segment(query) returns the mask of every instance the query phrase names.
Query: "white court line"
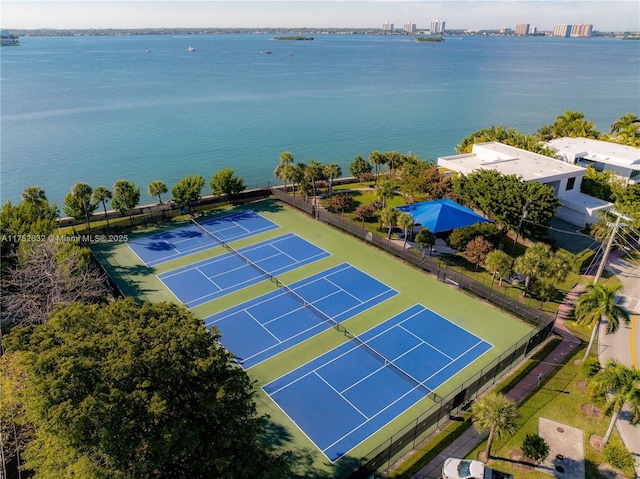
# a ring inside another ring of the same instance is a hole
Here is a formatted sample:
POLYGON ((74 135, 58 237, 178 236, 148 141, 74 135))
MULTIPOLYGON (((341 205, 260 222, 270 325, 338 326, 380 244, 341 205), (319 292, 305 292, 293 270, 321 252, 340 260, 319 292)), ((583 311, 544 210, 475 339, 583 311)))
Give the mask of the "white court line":
POLYGON ((245 310, 243 311, 261 327, 273 337, 279 344, 283 342, 269 330, 262 325, 249 311, 245 310))
MULTIPOLYGON (((446 365, 441 368, 435 372, 430 376, 423 381, 426 382, 459 359, 467 353, 470 352, 484 342, 486 342, 481 340, 470 348, 465 351, 446 365)), ((475 361, 482 355, 480 355, 464 367, 459 369, 453 374, 448 377, 442 384, 452 378, 475 361)), ((486 343, 491 346, 490 343, 486 343)))
POLYGON ((361 300, 361 299, 355 296, 348 291, 331 281, 330 279, 326 278, 324 279, 329 283, 333 285, 337 288, 361 303, 361 304, 365 302, 361 300))
POLYGON ((450 356, 434 346, 430 343, 426 341, 421 337, 417 335, 413 332, 407 329, 401 324, 405 321, 403 321, 397 325, 398 327, 416 338, 421 341, 422 344, 426 344, 427 345, 447 358, 451 361, 455 359, 450 356))
MULTIPOLYGON (((311 331, 317 328, 323 324, 318 323, 300 332, 295 335, 288 338, 281 343, 285 343, 290 340, 304 334, 309 331, 311 331)), ((253 358, 262 354, 274 348, 280 344, 274 345, 269 347, 244 359, 247 360, 253 358)), ((276 355, 289 349, 287 348, 283 350, 278 352, 277 353, 262 360, 248 368, 246 368, 247 370, 263 362, 272 358, 276 355)))
POLYGON ((361 411, 350 401, 339 392, 334 387, 315 371, 314 371, 309 374, 313 374, 326 384, 337 394, 343 399, 355 410, 360 414, 367 420, 370 419, 361 411))

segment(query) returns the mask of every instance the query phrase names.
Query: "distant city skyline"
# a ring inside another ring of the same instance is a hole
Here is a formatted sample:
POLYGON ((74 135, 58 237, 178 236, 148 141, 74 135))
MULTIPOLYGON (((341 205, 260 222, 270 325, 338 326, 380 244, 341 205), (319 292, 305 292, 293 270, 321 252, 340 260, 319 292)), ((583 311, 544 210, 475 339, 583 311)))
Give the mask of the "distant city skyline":
POLYGON ((428 30, 434 20, 446 21, 446 30, 515 28, 516 24, 527 23, 539 31, 552 31, 557 24, 591 24, 596 31, 640 31, 640 1, 595 0, 577 1, 529 0, 468 0, 413 1, 395 0, 354 0, 350 1, 332 0, 255 0, 217 1, 133 0, 123 1, 101 0, 3 0, 0 27, 9 29, 70 28, 175 28, 182 27, 243 28, 330 28, 381 28, 385 22, 394 23, 397 28, 408 23, 415 24, 418 30, 428 30))

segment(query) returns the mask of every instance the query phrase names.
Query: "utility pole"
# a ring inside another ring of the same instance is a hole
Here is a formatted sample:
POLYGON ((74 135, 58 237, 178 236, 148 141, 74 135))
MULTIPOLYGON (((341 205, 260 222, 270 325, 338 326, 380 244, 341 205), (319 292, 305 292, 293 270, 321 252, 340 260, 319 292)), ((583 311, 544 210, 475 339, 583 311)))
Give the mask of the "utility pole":
POLYGON ((613 240, 617 233, 620 224, 621 218, 630 221, 629 218, 619 213, 612 210, 611 213, 617 216, 617 218, 612 228, 611 234, 608 241, 604 251, 602 259, 600 263, 593 282, 593 285, 596 285, 601 277, 609 254, 613 243, 613 240))

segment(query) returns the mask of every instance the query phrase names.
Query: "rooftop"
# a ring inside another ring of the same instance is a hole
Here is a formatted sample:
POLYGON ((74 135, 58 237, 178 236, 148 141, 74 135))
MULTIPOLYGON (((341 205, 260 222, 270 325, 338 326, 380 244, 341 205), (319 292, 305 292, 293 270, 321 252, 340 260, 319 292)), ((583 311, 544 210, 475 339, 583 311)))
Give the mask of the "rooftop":
POLYGON ((586 138, 578 138, 564 137, 548 141, 548 146, 556 150, 562 155, 572 162, 579 158, 611 164, 630 168, 633 166, 640 166, 640 149, 632 147, 609 142, 586 138))
POLYGON ((465 170, 469 172, 482 169, 491 169, 496 170, 506 175, 516 175, 526 181, 537 181, 557 175, 564 175, 574 173, 582 177, 585 172, 584 168, 538 154, 496 142, 490 142, 473 145, 472 153, 442 157, 440 158, 450 166, 456 165, 458 171, 465 170))

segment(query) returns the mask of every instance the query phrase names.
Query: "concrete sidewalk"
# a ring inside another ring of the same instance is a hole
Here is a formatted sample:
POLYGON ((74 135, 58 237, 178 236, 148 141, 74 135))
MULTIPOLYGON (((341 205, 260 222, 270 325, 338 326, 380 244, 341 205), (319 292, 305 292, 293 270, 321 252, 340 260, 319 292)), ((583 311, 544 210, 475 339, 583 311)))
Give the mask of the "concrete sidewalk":
MULTIPOLYGON (((582 342, 570 333, 564 326, 564 319, 567 318, 572 309, 573 305, 584 289, 584 285, 578 285, 571 290, 557 310, 557 317, 554 332, 563 338, 562 342, 542 361, 531 370, 518 384, 507 393, 507 397, 519 404, 538 387, 538 377, 546 378, 556 366, 562 362, 582 342)), ((487 433, 480 434, 471 426, 440 454, 415 475, 413 479, 440 479, 443 464, 447 457, 464 458, 480 443, 487 437, 487 433)))

